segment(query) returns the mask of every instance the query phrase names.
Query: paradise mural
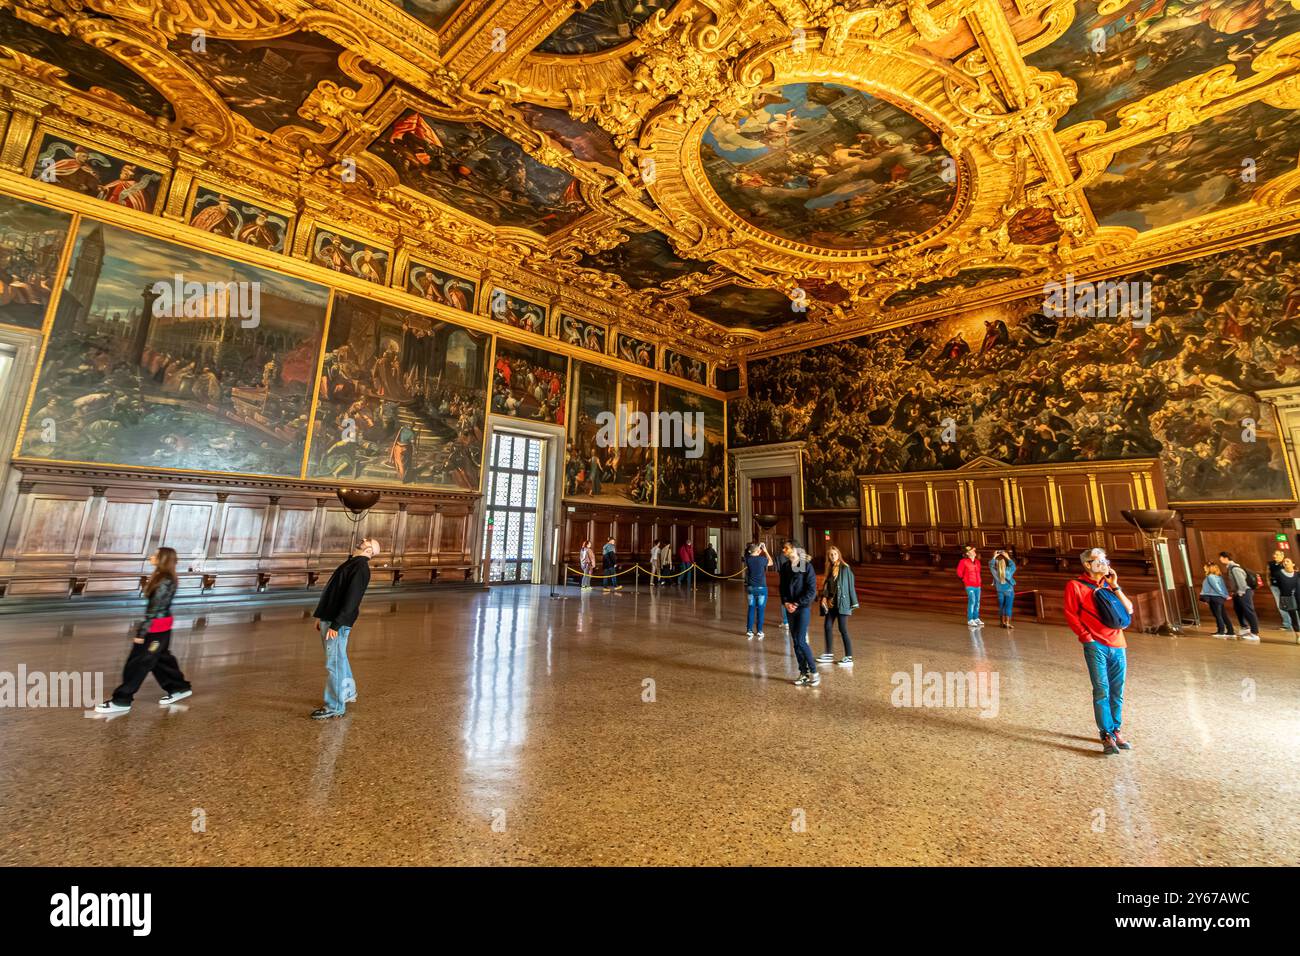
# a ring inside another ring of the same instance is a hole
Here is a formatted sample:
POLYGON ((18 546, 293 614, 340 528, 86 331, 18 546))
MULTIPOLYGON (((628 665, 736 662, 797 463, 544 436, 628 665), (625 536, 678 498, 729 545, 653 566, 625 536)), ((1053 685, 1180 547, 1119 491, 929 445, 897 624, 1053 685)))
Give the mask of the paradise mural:
POLYGON ((331 316, 329 337, 318 387, 319 396, 308 471, 309 477, 362 479, 399 484, 478 489, 480 482, 490 336, 355 296, 338 293, 331 316))
POLYGON ((1086 315, 1051 315, 1042 297, 970 310, 962 314, 751 363, 748 368, 749 397, 730 404, 731 445, 807 440, 807 487, 810 508, 856 507, 857 476, 956 467, 980 454, 1015 465, 1160 456, 1170 501, 1291 499, 1293 492, 1272 413, 1256 396, 1260 389, 1300 383, 1300 237, 1294 236, 1128 276, 1123 281, 1149 284, 1151 321, 1145 328, 1128 317, 1101 319, 1086 315))
POLYGON ((23 455, 44 459, 288 477, 300 476, 312 387, 329 296, 325 287, 87 219, 79 227, 66 281, 58 304, 21 448, 23 455))
POLYGON ((36 330, 42 327, 55 282, 60 259, 66 244, 71 218, 70 214, 13 198, 0 196, 0 323, 36 330))

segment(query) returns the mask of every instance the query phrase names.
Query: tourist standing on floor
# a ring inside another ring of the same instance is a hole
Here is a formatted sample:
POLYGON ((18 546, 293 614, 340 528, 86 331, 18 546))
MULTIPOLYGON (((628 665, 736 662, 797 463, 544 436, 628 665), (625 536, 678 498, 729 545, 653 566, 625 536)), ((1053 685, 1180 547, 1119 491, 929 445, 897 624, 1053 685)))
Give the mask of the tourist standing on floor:
POLYGON ((1278 579, 1286 557, 1285 552, 1279 549, 1274 551, 1267 568, 1271 591, 1275 604, 1281 615, 1283 630, 1294 631, 1290 615, 1282 609, 1280 600, 1281 590, 1278 579))
POLYGON ((580 553, 580 567, 582 571, 582 576, 580 588, 585 591, 591 589, 590 580, 595 567, 595 556, 589 539, 584 539, 581 544, 580 553))
POLYGON ((699 557, 698 565, 700 569, 712 577, 716 577, 718 573, 718 554, 711 541, 706 547, 699 557))
POLYGON ((764 544, 753 542, 747 547, 744 561, 747 604, 747 639, 763 639, 764 614, 768 596, 767 579, 767 571, 774 563, 764 544))
MULTIPOLYGON (((785 555, 783 550, 781 554, 777 555, 775 560, 779 579, 784 567, 789 564, 789 560, 785 555)), ((781 613, 781 621, 780 628, 789 631, 789 623, 787 611, 784 602, 779 602, 781 613)))
POLYGON ((1126 676, 1126 644, 1123 629, 1131 619, 1133 604, 1123 592, 1103 550, 1090 547, 1079 556, 1085 573, 1065 585, 1064 609, 1067 622, 1082 644, 1092 688, 1094 716, 1101 738, 1104 753, 1108 755, 1132 748, 1121 732, 1123 701, 1126 676))
POLYGON ((852 646, 847 627, 847 618, 860 606, 856 596, 855 580, 852 570, 843 560, 840 550, 834 545, 827 549, 825 573, 819 609, 824 616, 824 636, 826 652, 817 660, 826 663, 834 663, 833 642, 833 629, 837 624, 844 647, 844 656, 838 661, 838 665, 849 666, 853 665, 852 646))
POLYGON ((159 703, 164 707, 192 695, 192 690, 170 648, 173 624, 171 605, 179 583, 176 572, 177 555, 174 549, 162 546, 149 560, 154 569, 143 588, 147 601, 145 618, 137 627, 133 643, 123 670, 122 683, 114 690, 110 699, 96 705, 95 712, 109 714, 124 713, 130 710, 134 697, 146 677, 152 673, 165 692, 159 703))
POLYGON ((967 545, 957 566, 956 573, 965 588, 967 599, 967 626, 982 626, 983 622, 979 618, 981 590, 981 571, 976 548, 972 545, 967 545))
POLYGON ((1011 629, 1014 627, 1012 621, 1016 582, 1014 576, 1018 566, 1007 550, 997 550, 990 562, 990 568, 997 595, 1000 615, 1000 627, 1011 629))
POLYGON ((1238 639, 1248 641, 1259 641, 1259 624, 1254 602, 1254 589, 1258 582, 1254 579, 1254 575, 1248 572, 1233 560, 1230 552, 1220 551, 1219 562, 1224 568, 1226 582, 1241 629, 1238 639))
POLYGON ((327 675, 323 706, 312 712, 311 717, 320 720, 341 716, 345 713, 346 705, 357 701, 356 687, 347 653, 347 644, 370 580, 370 559, 380 553, 381 547, 375 538, 365 538, 348 559, 334 570, 321 595, 313 616, 317 619, 316 628, 321 634, 326 661, 327 675))
POLYGON ((1212 637, 1226 639, 1234 637, 1234 632, 1226 612, 1226 604, 1230 597, 1229 590, 1218 564, 1204 564, 1203 569, 1204 577, 1200 593, 1201 598, 1209 605, 1216 622, 1216 630, 1212 637))
POLYGON ((612 590, 616 591, 623 589, 618 580, 618 568, 615 539, 611 536, 604 545, 602 555, 602 572, 605 577, 604 592, 608 593, 612 590))
POLYGON ((796 542, 788 540, 783 543, 782 552, 787 560, 780 568, 780 596, 788 617, 792 642, 800 676, 793 682, 799 686, 817 686, 820 682, 817 665, 807 641, 811 607, 817 597, 816 575, 808 555, 796 542))
POLYGON ((651 588, 659 583, 660 553, 660 542, 656 539, 652 544, 649 557, 649 569, 651 573, 651 588))
POLYGON ((667 577, 673 572, 672 559, 672 549, 669 540, 661 540, 660 559, 660 565, 659 569, 660 575, 659 584, 662 586, 667 585, 670 579, 667 577))
POLYGON ((1287 630, 1300 634, 1300 577, 1296 572, 1296 567, 1293 560, 1284 556, 1281 567, 1277 574, 1277 588, 1280 593, 1279 604, 1282 614, 1288 625, 1287 630))
POLYGON ((695 558, 693 544, 689 537, 678 549, 678 556, 682 572, 680 579, 681 586, 688 588, 692 586, 695 574, 694 565, 695 558))

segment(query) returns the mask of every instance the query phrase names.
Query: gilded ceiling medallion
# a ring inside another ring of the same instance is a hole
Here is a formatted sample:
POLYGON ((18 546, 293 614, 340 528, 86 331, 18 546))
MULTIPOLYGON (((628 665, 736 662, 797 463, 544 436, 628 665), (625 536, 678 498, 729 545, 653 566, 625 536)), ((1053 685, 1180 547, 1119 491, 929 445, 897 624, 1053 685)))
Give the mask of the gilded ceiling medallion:
POLYGON ((716 116, 709 124, 701 140, 700 153, 706 177, 721 201, 750 225, 764 232, 820 248, 858 250, 903 243, 938 226, 952 210, 957 193, 957 165, 928 126, 897 106, 863 91, 832 83, 813 82, 766 86, 756 91, 749 106, 716 116))

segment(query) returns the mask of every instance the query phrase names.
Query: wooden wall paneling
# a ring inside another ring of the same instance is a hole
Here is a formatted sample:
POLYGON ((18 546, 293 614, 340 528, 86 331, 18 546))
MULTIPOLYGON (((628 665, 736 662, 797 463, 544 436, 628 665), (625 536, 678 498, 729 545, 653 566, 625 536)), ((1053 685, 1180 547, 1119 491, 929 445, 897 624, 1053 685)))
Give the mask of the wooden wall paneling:
POLYGON ((276 516, 270 553, 277 558, 288 557, 306 557, 310 552, 312 541, 312 535, 316 514, 315 505, 303 506, 299 504, 287 505, 282 501, 276 516))
POLYGON ((160 544, 176 549, 180 563, 199 561, 207 554, 216 506, 216 501, 168 500, 160 503, 160 544))
POLYGON ((90 502, 86 497, 59 493, 33 494, 27 513, 17 552, 22 556, 57 557, 72 557, 77 554, 86 519, 90 511, 90 502))
POLYGON ((431 533, 433 525, 433 516, 431 512, 413 511, 408 509, 406 520, 404 540, 405 555, 412 560, 417 556, 423 562, 427 563, 431 554, 431 533))
POLYGON ((267 519, 269 504, 242 501, 228 502, 223 517, 219 553, 220 557, 247 557, 261 554, 263 543, 263 532, 267 519))
POLYGON ((113 500, 101 495, 102 504, 90 552, 97 556, 127 556, 144 559, 148 557, 146 550, 152 528, 155 509, 155 500, 113 500))
POLYGON ((350 552, 353 540, 354 524, 348 512, 340 507, 326 507, 320 549, 322 555, 345 555, 350 552))

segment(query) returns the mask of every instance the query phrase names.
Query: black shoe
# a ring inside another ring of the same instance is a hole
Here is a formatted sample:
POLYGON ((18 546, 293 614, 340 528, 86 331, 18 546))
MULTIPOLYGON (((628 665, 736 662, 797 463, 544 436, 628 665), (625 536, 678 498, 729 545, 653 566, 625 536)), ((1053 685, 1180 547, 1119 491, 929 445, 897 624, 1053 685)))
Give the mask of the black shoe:
POLYGON ((312 719, 321 720, 329 719, 341 716, 343 712, 330 712, 323 706, 314 711, 310 715, 312 719))

